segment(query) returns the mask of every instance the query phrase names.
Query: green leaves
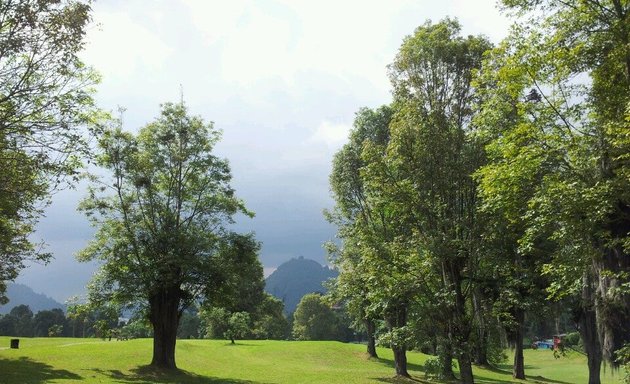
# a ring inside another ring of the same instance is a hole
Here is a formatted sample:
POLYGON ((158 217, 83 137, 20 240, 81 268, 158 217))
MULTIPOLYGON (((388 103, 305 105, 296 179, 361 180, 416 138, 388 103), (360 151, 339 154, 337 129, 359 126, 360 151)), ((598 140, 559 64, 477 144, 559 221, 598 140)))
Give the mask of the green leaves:
MULTIPOLYGON (((213 155, 213 148, 220 136, 219 132, 198 117, 189 116, 183 104, 163 104, 160 117, 146 126, 136 135, 123 131, 118 127, 103 130, 98 139, 100 151, 97 155, 97 163, 111 172, 111 178, 93 178, 89 196, 81 203, 81 209, 87 213, 98 228, 95 240, 78 255, 81 261, 96 259, 103 261, 102 278, 109 283, 93 287, 117 291, 121 300, 145 300, 148 293, 165 285, 175 285, 186 291, 185 297, 193 298, 203 292, 211 292, 216 288, 212 280, 222 273, 237 274, 240 272, 223 270, 219 257, 227 224, 231 223, 231 216, 238 212, 248 213, 229 185, 230 175, 228 162, 213 155)), ((249 252, 254 257, 246 262, 257 265, 256 254, 259 246, 254 245, 249 252)), ((228 279, 224 276, 216 284, 228 279)))
POLYGON ((101 117, 93 102, 93 85, 99 82, 98 75, 83 65, 78 56, 83 46, 84 33, 90 18, 90 5, 79 1, 35 0, 3 1, 0 6, 0 166, 3 170, 0 180, 0 302, 4 300, 5 281, 14 279, 24 266, 24 260, 47 261, 52 255, 41 251, 43 244, 34 244, 30 236, 51 191, 78 182, 78 172, 87 153, 87 145, 83 132, 99 122, 101 117))

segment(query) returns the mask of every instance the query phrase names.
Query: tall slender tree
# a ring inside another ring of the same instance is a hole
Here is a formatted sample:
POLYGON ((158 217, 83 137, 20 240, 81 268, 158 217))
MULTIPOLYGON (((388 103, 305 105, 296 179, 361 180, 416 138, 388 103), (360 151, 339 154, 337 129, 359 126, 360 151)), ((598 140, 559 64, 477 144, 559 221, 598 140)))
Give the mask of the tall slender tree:
POLYGON ((408 253, 418 258, 417 263, 430 266, 431 276, 441 284, 439 297, 443 297, 440 307, 449 321, 447 332, 449 343, 443 350, 448 353, 450 346, 459 363, 461 380, 467 383, 473 383, 470 350, 470 334, 472 330, 472 321, 468 303, 480 254, 479 243, 482 225, 477 215, 477 191, 472 175, 484 161, 483 149, 470 133, 474 92, 472 84, 473 71, 481 67, 482 55, 492 46, 484 37, 459 37, 460 25, 456 20, 447 19, 435 24, 426 23, 405 39, 394 62, 390 67, 390 75, 394 89, 396 114, 391 125, 391 137, 387 150, 388 173, 394 176, 383 191, 387 199, 398 202, 397 215, 409 225, 413 248, 422 250, 408 253))
POLYGON ((329 253, 340 271, 334 290, 339 299, 345 301, 350 312, 364 327, 368 336, 367 350, 370 356, 377 357, 375 343, 375 321, 381 316, 370 309, 369 291, 374 288, 374 282, 369 282, 365 255, 365 244, 360 241, 361 233, 368 227, 374 227, 372 223, 378 218, 368 200, 368 193, 361 174, 362 168, 366 165, 362 155, 364 146, 369 142, 383 147, 389 139, 389 125, 393 110, 386 105, 376 110, 362 109, 356 114, 353 130, 350 135, 349 143, 336 153, 333 162, 333 168, 330 178, 331 191, 336 202, 335 209, 326 215, 329 221, 337 225, 339 229, 338 236, 343 242, 341 249, 333 244, 328 244, 329 253))

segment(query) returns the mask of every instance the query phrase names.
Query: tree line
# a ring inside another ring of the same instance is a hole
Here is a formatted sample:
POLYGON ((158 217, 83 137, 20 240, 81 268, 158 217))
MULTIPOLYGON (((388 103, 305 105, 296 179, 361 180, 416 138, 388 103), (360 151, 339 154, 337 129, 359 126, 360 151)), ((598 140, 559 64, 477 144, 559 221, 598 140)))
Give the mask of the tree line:
MULTIPOLYGON (((348 142, 334 157, 330 185, 336 204, 326 217, 338 226, 340 242, 326 245, 341 273, 334 289, 358 323, 372 336, 378 321, 384 321, 388 331, 381 337, 393 349, 396 374, 407 377, 406 351, 426 340, 433 344, 443 379, 455 379, 452 361, 457 360, 461 382, 473 383, 472 364, 490 365, 498 334, 505 334, 514 348, 513 377, 525 379, 524 326, 527 319, 558 307, 570 313, 580 333, 588 359, 589 383, 598 383, 603 360, 614 367, 627 362, 630 337, 630 116, 630 4, 619 0, 573 2, 503 0, 502 7, 517 17, 507 38, 495 46, 482 36, 462 36, 459 23, 452 19, 422 25, 405 38, 389 70, 393 101, 379 108, 358 110, 348 142)), ((369 337, 368 352, 376 357, 375 336, 369 337)))
MULTIPOLYGON (((248 339, 261 340, 318 340, 359 341, 363 335, 356 335, 351 328, 350 320, 342 307, 336 309, 332 308, 329 299, 319 294, 306 294, 300 302, 297 310, 289 316, 285 315, 282 301, 268 294, 264 294, 262 300, 247 308, 241 307, 238 312, 224 307, 190 307, 182 314, 177 330, 177 339, 226 339, 234 343, 238 340, 248 339)), ((153 337, 153 329, 145 314, 141 312, 124 312, 113 306, 94 306, 89 303, 79 303, 76 297, 69 300, 66 311, 60 308, 45 310, 34 313, 27 304, 15 306, 9 313, 0 316, 0 335, 23 337, 64 337, 116 339, 125 339, 153 337)))

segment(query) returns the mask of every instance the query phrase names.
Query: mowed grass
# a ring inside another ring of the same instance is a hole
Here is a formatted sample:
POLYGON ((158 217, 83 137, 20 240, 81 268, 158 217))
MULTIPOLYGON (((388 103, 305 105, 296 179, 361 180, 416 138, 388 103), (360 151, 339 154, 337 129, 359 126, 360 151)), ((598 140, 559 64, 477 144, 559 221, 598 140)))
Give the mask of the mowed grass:
MULTIPOLYGON (((20 338, 20 349, 8 349, 10 337, 0 337, 0 384, 50 383, 127 383, 132 384, 171 383, 209 384, 214 383, 395 383, 434 382, 425 380, 423 365, 428 356, 413 352, 408 353, 409 371, 414 380, 393 379, 393 358, 390 350, 379 349, 379 360, 366 357, 364 345, 329 342, 239 341, 235 346, 220 340, 178 340, 176 358, 180 373, 156 372, 146 366, 151 360, 152 340, 104 341, 97 339, 48 338, 20 338)), ((587 383, 587 371, 585 358, 575 352, 556 360, 549 350, 527 350, 525 355, 527 383, 587 383)), ((507 364, 494 369, 474 368, 476 383, 513 383, 511 376, 511 366, 507 364)), ((613 375, 609 370, 603 377, 603 383, 620 383, 620 374, 613 375)))

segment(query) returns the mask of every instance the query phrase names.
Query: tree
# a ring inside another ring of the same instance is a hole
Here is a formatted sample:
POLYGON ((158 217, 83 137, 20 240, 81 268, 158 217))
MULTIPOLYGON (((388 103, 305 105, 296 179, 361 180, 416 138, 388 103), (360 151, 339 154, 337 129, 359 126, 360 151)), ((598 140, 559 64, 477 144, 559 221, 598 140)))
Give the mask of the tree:
MULTIPOLYGON (((409 227, 399 221, 396 212, 390 205, 390 201, 383 199, 382 184, 391 181, 381 177, 387 165, 384 160, 390 136, 389 128, 394 108, 385 105, 377 110, 362 109, 357 114, 354 128, 350 136, 350 142, 335 155, 331 177, 331 186, 336 202, 335 211, 328 213, 328 218, 339 227, 338 235, 343 241, 342 248, 337 251, 333 245, 328 248, 341 271, 336 290, 346 300, 352 315, 364 322, 369 334, 373 334, 376 319, 383 319, 387 322, 389 344, 394 354, 396 375, 408 377, 406 351, 408 347, 407 328, 408 312, 411 300, 417 289, 406 253, 401 252, 400 240, 404 238, 409 227)), ((375 355, 374 336, 368 336, 371 341, 368 346, 368 352, 375 355)))
POLYGON ((85 144, 80 128, 95 123, 97 118, 92 98, 92 86, 99 81, 97 75, 80 61, 78 54, 83 48, 85 31, 90 20, 90 5, 81 1, 67 0, 7 0, 0 3, 0 167, 4 170, 0 176, 0 302, 5 303, 6 282, 15 279, 27 260, 47 261, 51 256, 33 243, 30 237, 48 195, 64 181, 72 182, 75 178, 85 144))
POLYGON ((200 323, 201 321, 195 308, 191 308, 191 309, 184 311, 181 316, 179 326, 178 325, 177 337, 181 339, 191 339, 199 338, 200 330, 200 323))
POLYGON ((303 296, 294 313, 293 329, 292 333, 294 338, 298 340, 336 340, 339 336, 337 320, 333 311, 320 294, 313 293, 303 296))
MULTIPOLYGON (((483 222, 477 214, 477 199, 476 184, 472 177, 473 172, 484 163, 483 147, 471 134, 475 90, 472 84, 473 72, 481 66, 483 54, 492 46, 484 37, 459 37, 461 27, 456 20, 446 19, 436 24, 428 22, 416 29, 415 33, 405 39, 394 62, 390 67, 390 76, 394 89, 395 114, 390 125, 390 138, 382 166, 371 175, 373 182, 396 219, 402 235, 397 251, 407 253, 409 265, 416 265, 418 286, 434 292, 437 304, 436 311, 447 323, 444 351, 447 357, 451 348, 459 363, 461 382, 473 383, 470 349, 472 322, 468 302, 477 272, 476 267, 481 256, 480 241, 483 222)), ((447 368, 451 366, 450 361, 442 365, 447 368)))
POLYGON ((28 305, 22 304, 12 308, 9 314, 15 321, 15 335, 18 336, 29 337, 33 337, 34 332, 33 327, 33 313, 28 305))
POLYGON ((86 336, 87 327, 89 320, 90 309, 89 305, 81 302, 77 296, 72 296, 67 302, 67 317, 72 323, 72 337, 77 337, 77 325, 79 325, 81 330, 81 337, 85 338, 86 336))
POLYGON ((360 234, 365 227, 375 227, 371 223, 377 220, 367 198, 369 193, 362 178, 361 171, 366 164, 362 156, 364 146, 368 143, 384 146, 389 139, 389 125, 393 112, 390 106, 384 106, 375 111, 365 108, 356 113, 354 125, 347 144, 335 154, 330 179, 331 190, 336 203, 334 210, 326 213, 327 219, 338 226, 338 236, 343 242, 342 248, 333 243, 326 244, 328 253, 340 272, 332 290, 334 297, 345 303, 349 313, 356 321, 355 327, 364 327, 368 335, 367 352, 372 357, 376 357, 375 322, 378 314, 368 310, 370 304, 368 292, 375 287, 368 282, 365 266, 365 250, 361 245, 360 234))
POLYGON ((55 326, 55 336, 61 336, 66 325, 67 321, 63 310, 56 308, 51 310, 43 310, 38 312, 33 319, 34 335, 36 337, 43 337, 50 336, 50 330, 55 326))
MULTIPOLYGON (((122 131, 121 127, 104 129, 99 135, 99 150, 96 163, 111 172, 112 179, 94 178, 88 197, 80 206, 98 228, 95 238, 80 254, 80 260, 101 260, 100 273, 92 283, 91 300, 97 302, 114 301, 127 304, 134 303, 145 305, 154 333, 152 366, 175 370, 175 348, 177 329, 183 310, 196 301, 216 299, 219 292, 234 288, 241 272, 232 266, 233 249, 256 253, 258 245, 251 236, 232 235, 226 227, 233 222, 232 216, 240 212, 250 215, 229 184, 231 177, 228 162, 211 153, 221 134, 200 118, 189 116, 183 104, 165 103, 162 108, 160 117, 140 130, 137 135, 122 131)), ((256 258, 247 255, 248 263, 256 258)))
POLYGON ((526 212, 509 215, 510 220, 524 222, 524 228, 518 240, 520 254, 530 254, 543 241, 552 242, 552 260, 540 268, 552 279, 548 292, 555 298, 570 296, 579 298, 576 310, 588 358, 589 383, 598 383, 602 358, 614 364, 614 355, 629 339, 630 294, 627 289, 630 266, 628 255, 630 226, 630 203, 627 155, 630 151, 627 108, 630 101, 630 63, 628 47, 630 24, 630 4, 619 0, 574 2, 522 1, 505 0, 504 6, 528 18, 515 26, 510 36, 489 59, 482 79, 492 89, 485 97, 480 107, 480 124, 492 140, 490 147, 491 164, 482 172, 484 189, 492 192, 496 204, 504 209, 515 203, 514 192, 525 197, 526 212), (532 174, 541 181, 531 187, 532 174), (513 120, 505 125, 508 116, 513 120))
POLYGON ((284 314, 284 305, 282 301, 265 292, 264 298, 258 307, 256 311, 252 316, 253 325, 252 332, 252 336, 257 339, 267 339, 282 340, 288 338, 290 331, 287 319, 284 314))
POLYGON ((227 321, 227 329, 224 334, 225 338, 230 340, 231 344, 235 344, 235 339, 241 339, 245 337, 250 330, 250 315, 246 312, 235 312, 230 315, 227 321))
POLYGON ((14 317, 9 314, 7 314, 3 316, 0 316, 0 335, 7 336, 15 336, 15 331, 16 321, 15 317, 14 317))

